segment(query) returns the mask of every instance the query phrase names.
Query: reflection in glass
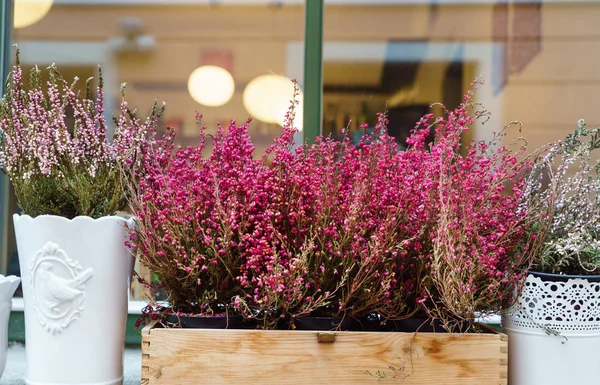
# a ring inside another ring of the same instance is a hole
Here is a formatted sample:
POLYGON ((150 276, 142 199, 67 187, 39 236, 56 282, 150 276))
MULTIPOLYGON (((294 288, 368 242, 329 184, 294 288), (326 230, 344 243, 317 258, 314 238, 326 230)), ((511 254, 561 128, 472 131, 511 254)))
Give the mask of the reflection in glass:
POLYGON ((594 63, 598 60, 600 40, 595 32, 593 20, 600 15, 600 1, 551 1, 517 2, 502 1, 476 2, 458 0, 441 2, 432 0, 415 2, 400 1, 374 2, 363 1, 353 6, 344 6, 331 2, 325 6, 323 126, 326 134, 340 136, 340 128, 348 126, 354 134, 366 115, 370 127, 375 113, 388 108, 391 132, 402 145, 418 117, 430 109, 430 103, 441 102, 449 108, 455 107, 478 75, 487 83, 477 93, 477 101, 492 113, 492 119, 484 125, 477 124, 466 138, 488 139, 506 123, 515 120, 523 121, 523 133, 513 129, 507 140, 523 135, 528 139, 530 148, 534 149, 551 140, 559 139, 572 130, 579 118, 585 117, 590 125, 600 124, 600 112, 595 106, 595 95, 600 89, 600 75, 594 63))
POLYGON ((53 4, 53 0, 14 0, 14 15, 13 24, 14 28, 23 28, 35 24, 45 17, 50 10, 53 4))
MULTIPOLYGON (((266 123, 274 123, 283 126, 286 113, 290 107, 290 101, 294 93, 294 84, 291 78, 280 75, 270 74, 257 77, 247 84, 243 94, 243 99, 244 105, 252 117, 266 123)), ((302 91, 299 89, 299 93, 296 97, 297 104, 296 111, 302 111, 303 105, 303 98, 302 91)), ((295 119, 294 124, 298 129, 302 130, 302 114, 298 113, 295 119)))
POLYGON ((193 99, 200 104, 209 107, 216 107, 221 106, 229 102, 235 91, 235 84, 232 76, 227 70, 221 67, 209 65, 204 65, 194 70, 188 80, 188 90, 193 99))

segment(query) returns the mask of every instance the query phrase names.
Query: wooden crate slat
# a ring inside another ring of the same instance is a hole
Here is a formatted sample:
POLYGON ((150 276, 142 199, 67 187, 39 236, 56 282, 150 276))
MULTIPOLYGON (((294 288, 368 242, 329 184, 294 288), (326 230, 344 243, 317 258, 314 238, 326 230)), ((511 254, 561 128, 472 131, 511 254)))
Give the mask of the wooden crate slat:
POLYGON ((263 384, 294 385, 326 383, 330 385, 363 385, 388 383, 417 384, 477 385, 507 385, 507 337, 502 334, 471 334, 411 333, 349 332, 335 332, 335 342, 318 342, 318 332, 304 331, 221 330, 199 329, 170 329, 156 328, 152 324, 142 332, 142 385, 168 385, 217 384, 240 385, 263 384), (378 371, 394 375, 391 366, 400 370, 395 378, 384 380, 366 373, 367 370, 374 374, 378 371))

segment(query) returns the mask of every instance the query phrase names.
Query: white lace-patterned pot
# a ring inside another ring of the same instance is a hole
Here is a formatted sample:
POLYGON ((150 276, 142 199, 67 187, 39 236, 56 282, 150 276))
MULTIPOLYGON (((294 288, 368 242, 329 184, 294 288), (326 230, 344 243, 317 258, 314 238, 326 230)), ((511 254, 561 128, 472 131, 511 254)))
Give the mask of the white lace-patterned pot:
POLYGON ((114 216, 93 219, 89 217, 77 217, 71 220, 62 217, 45 215, 36 217, 13 215, 19 257, 25 307, 26 347, 27 371, 25 380, 27 384, 111 385, 123 383, 123 354, 129 289, 134 260, 132 254, 124 244, 127 234, 126 226, 133 226, 133 220, 114 216))
POLYGON ((600 384, 600 285, 600 276, 573 276, 538 273, 531 272, 526 279, 525 285, 514 308, 502 320, 502 325, 509 338, 509 385, 517 385, 600 384))
POLYGON ((14 294, 20 283, 20 278, 15 276, 6 276, 0 275, 0 345, 1 343, 0 352, 0 377, 1 377, 5 368, 7 358, 8 342, 8 327, 10 314, 12 307, 12 299, 14 294))

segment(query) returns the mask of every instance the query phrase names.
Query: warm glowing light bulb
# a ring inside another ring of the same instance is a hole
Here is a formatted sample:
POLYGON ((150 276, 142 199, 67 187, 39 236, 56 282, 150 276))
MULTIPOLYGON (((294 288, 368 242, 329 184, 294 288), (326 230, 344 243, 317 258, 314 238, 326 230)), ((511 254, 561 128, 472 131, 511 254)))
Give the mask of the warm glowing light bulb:
MULTIPOLYGON (((294 91, 294 85, 291 79, 281 75, 270 74, 259 76, 248 83, 243 94, 243 102, 246 109, 252 117, 266 123, 275 123, 280 125, 284 125, 285 116, 290 106, 294 91)), ((302 108, 303 96, 301 90, 296 99, 299 103, 296 107, 296 113, 294 121, 294 126, 299 129, 302 129, 302 108)))
POLYGON ((45 17, 50 10, 53 4, 53 0, 14 0, 14 28, 22 28, 27 27, 36 23, 45 17))
MULTIPOLYGON (((291 105, 291 101, 292 97, 291 96, 286 99, 282 97, 281 102, 273 106, 273 117, 274 123, 276 123, 283 127, 285 120, 285 116, 291 105)), ((295 114, 293 124, 294 127, 302 131, 303 123, 303 95, 300 90, 300 94, 295 98, 298 102, 295 108, 295 114)))
POLYGON ((192 97, 196 102, 205 106, 214 107, 221 106, 227 103, 233 96, 235 89, 235 84, 232 76, 228 71, 223 68, 216 66, 206 65, 208 66, 202 66, 193 71, 188 80, 188 91, 192 97))

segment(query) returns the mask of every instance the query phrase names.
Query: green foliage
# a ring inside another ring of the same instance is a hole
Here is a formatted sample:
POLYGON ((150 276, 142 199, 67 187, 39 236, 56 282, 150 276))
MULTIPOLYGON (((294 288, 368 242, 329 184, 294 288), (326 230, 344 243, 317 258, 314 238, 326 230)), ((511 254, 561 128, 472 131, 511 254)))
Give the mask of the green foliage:
POLYGON ((65 162, 61 170, 65 176, 59 177, 47 177, 40 174, 36 174, 26 180, 17 178, 13 179, 14 190, 20 207, 24 213, 34 217, 40 215, 53 215, 62 216, 70 219, 79 216, 87 216, 95 218, 114 214, 118 211, 125 211, 127 207, 127 202, 121 187, 120 179, 122 174, 120 169, 113 167, 105 166, 94 176, 90 176, 84 169, 65 162))

